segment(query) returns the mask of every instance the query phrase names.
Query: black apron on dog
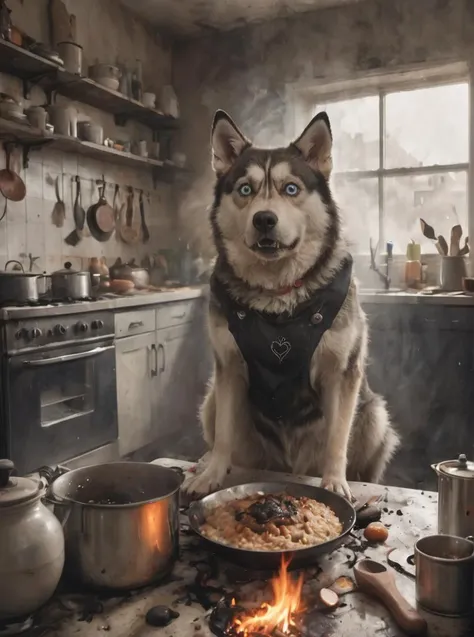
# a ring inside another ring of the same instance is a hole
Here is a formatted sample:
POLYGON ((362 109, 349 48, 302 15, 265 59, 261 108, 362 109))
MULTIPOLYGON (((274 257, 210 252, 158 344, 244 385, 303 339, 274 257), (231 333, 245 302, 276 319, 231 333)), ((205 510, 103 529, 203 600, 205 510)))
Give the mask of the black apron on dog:
POLYGON ((350 286, 352 270, 352 259, 348 258, 342 268, 327 286, 317 291, 310 299, 299 305, 291 315, 287 313, 281 315, 259 312, 242 305, 232 298, 227 289, 214 275, 211 279, 211 289, 226 316, 230 330, 248 367, 250 403, 265 417, 277 424, 299 423, 314 416, 314 409, 320 410, 320 406, 314 404, 314 393, 310 386, 310 364, 312 356, 325 332, 331 327, 344 302, 350 286))

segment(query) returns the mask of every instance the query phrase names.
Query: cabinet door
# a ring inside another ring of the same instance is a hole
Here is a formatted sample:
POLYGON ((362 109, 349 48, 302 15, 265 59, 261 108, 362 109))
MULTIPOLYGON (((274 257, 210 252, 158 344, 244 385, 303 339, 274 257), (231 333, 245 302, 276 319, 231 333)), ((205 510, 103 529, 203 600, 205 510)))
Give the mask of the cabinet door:
POLYGON ((155 332, 117 340, 116 348, 117 388, 118 410, 119 442, 120 456, 126 455, 143 447, 152 441, 157 435, 157 424, 153 417, 153 393, 155 389, 156 367, 157 358, 156 353, 155 332))
POLYGON ((196 399, 192 388, 194 381, 195 372, 194 365, 187 342, 187 338, 191 329, 189 325, 183 325, 157 331, 158 389, 156 394, 157 402, 157 408, 162 426, 160 433, 167 434, 174 432, 185 424, 185 418, 190 408, 197 412, 196 399))

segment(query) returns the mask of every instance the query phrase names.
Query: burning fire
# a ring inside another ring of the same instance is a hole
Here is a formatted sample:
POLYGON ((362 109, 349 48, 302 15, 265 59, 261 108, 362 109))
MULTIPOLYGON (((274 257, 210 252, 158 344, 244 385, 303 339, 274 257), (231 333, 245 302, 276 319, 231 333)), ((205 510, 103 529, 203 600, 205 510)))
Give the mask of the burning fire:
POLYGON ((273 592, 273 600, 271 604, 263 603, 259 609, 250 614, 240 614, 233 621, 232 630, 239 635, 247 637, 254 633, 269 635, 275 631, 279 631, 286 635, 292 634, 291 627, 296 627, 294 619, 296 615, 304 610, 301 603, 301 595, 303 583, 302 575, 295 581, 288 573, 288 567, 290 560, 283 559, 279 575, 271 581, 273 592))

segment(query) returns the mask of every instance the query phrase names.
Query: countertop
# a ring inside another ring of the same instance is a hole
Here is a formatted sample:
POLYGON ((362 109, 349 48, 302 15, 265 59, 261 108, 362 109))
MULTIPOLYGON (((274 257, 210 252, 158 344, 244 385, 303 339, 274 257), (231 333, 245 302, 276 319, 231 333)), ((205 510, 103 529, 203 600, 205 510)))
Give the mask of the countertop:
POLYGON ((474 296, 465 294, 461 292, 446 293, 427 293, 412 291, 392 291, 386 292, 383 290, 364 289, 360 288, 358 293, 359 299, 362 304, 376 303, 377 304, 394 304, 427 305, 460 306, 474 306, 474 296))
POLYGON ((0 321, 5 321, 48 316, 61 316, 78 313, 108 310, 121 310, 143 306, 147 306, 192 299, 202 297, 206 292, 206 286, 196 286, 171 289, 158 292, 138 292, 128 295, 113 295, 105 296, 99 300, 84 301, 68 304, 20 307, 5 307, 0 310, 0 321))
MULTIPOLYGON (((207 295, 208 286, 187 287, 164 290, 160 292, 137 292, 127 295, 113 295, 105 296, 99 300, 78 302, 70 304, 53 304, 41 306, 15 307, 5 307, 0 309, 0 322, 49 316, 62 316, 72 314, 109 310, 119 311, 129 308, 144 307, 164 303, 175 302, 203 297, 207 295)), ((359 289, 359 297, 361 304, 394 304, 460 306, 474 306, 474 297, 457 292, 453 293, 427 294, 413 292, 397 291, 389 292, 375 290, 359 289)))
MULTIPOLYGON (((169 582, 116 598, 99 598, 92 595, 82 596, 60 595, 51 601, 36 620, 32 634, 51 637, 94 637, 105 632, 117 637, 211 637, 208 621, 210 595, 214 604, 224 590, 233 594, 237 600, 262 601, 262 595, 268 595, 267 576, 260 572, 249 572, 223 561, 204 549, 195 536, 191 535, 184 510, 182 514, 181 557, 169 582), (168 626, 160 629, 149 627, 145 621, 146 612, 155 605, 171 606, 181 615, 168 626), (201 587, 203 569, 209 568, 210 578, 208 584, 215 588, 212 596, 209 589, 201 587)), ((386 563, 388 558, 398 567, 395 575, 399 589, 410 602, 414 603, 414 569, 406 560, 412 554, 415 541, 421 536, 434 533, 436 529, 437 495, 408 489, 353 483, 352 487, 355 497, 364 501, 375 495, 382 498, 383 515, 382 521, 390 527, 390 535, 385 545, 369 546, 362 539, 362 531, 354 531, 347 544, 319 561, 318 565, 309 565, 304 574, 303 597, 311 603, 322 587, 329 586, 342 574, 353 578, 352 565, 364 556, 386 563)), ((377 602, 361 593, 353 592, 341 598, 341 605, 333 612, 312 611, 306 618, 305 637, 353 637, 358 634, 367 637, 402 637, 404 633, 397 628, 387 611, 377 602)), ((259 471, 234 470, 227 478, 227 486, 253 481, 270 480, 319 484, 319 479, 259 471)), ((429 637, 459 637, 464 634, 472 635, 461 621, 424 614, 429 624, 429 637)), ((155 464, 182 468, 187 476, 191 476, 192 464, 171 459, 160 459, 155 464)), ((308 606, 314 610, 314 603, 308 606)))

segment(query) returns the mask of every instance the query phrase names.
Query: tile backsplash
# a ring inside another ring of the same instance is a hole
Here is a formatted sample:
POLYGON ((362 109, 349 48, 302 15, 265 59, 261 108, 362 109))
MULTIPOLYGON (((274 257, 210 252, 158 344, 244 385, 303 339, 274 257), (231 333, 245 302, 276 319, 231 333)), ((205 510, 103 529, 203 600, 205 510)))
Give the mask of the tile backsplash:
MULTIPOLYGON (((118 257, 125 259, 135 258, 139 260, 161 248, 172 246, 175 238, 175 222, 173 212, 173 199, 171 187, 161 183, 155 191, 150 173, 96 161, 72 154, 44 149, 40 151, 31 150, 28 168, 23 169, 21 152, 17 151, 12 156, 11 165, 25 181, 27 194, 25 200, 17 203, 9 202, 6 216, 0 223, 0 269, 4 267, 6 261, 13 259, 21 261, 27 269, 29 262, 28 253, 40 258, 35 262, 35 270, 50 272, 61 267, 65 261, 71 261, 75 267, 87 267, 88 259, 94 256, 105 256, 109 265, 118 257), (64 240, 74 228, 73 208, 75 193, 75 176, 80 176, 81 184, 82 205, 86 212, 90 205, 97 202, 99 195, 97 180, 104 176, 107 184, 106 195, 109 204, 113 205, 115 184, 120 186, 117 204, 124 219, 127 185, 135 189, 133 226, 139 227, 140 220, 138 204, 139 191, 143 190, 145 197, 145 217, 151 235, 148 243, 125 244, 115 232, 107 242, 100 242, 93 238, 87 230, 82 240, 75 248, 68 245, 64 240), (65 223, 61 229, 53 225, 51 214, 56 201, 55 183, 58 177, 61 197, 66 207, 65 223)), ((5 166, 5 156, 2 151, 0 162, 1 167, 5 166)), ((3 212, 4 199, 0 196, 0 207, 3 212)))

